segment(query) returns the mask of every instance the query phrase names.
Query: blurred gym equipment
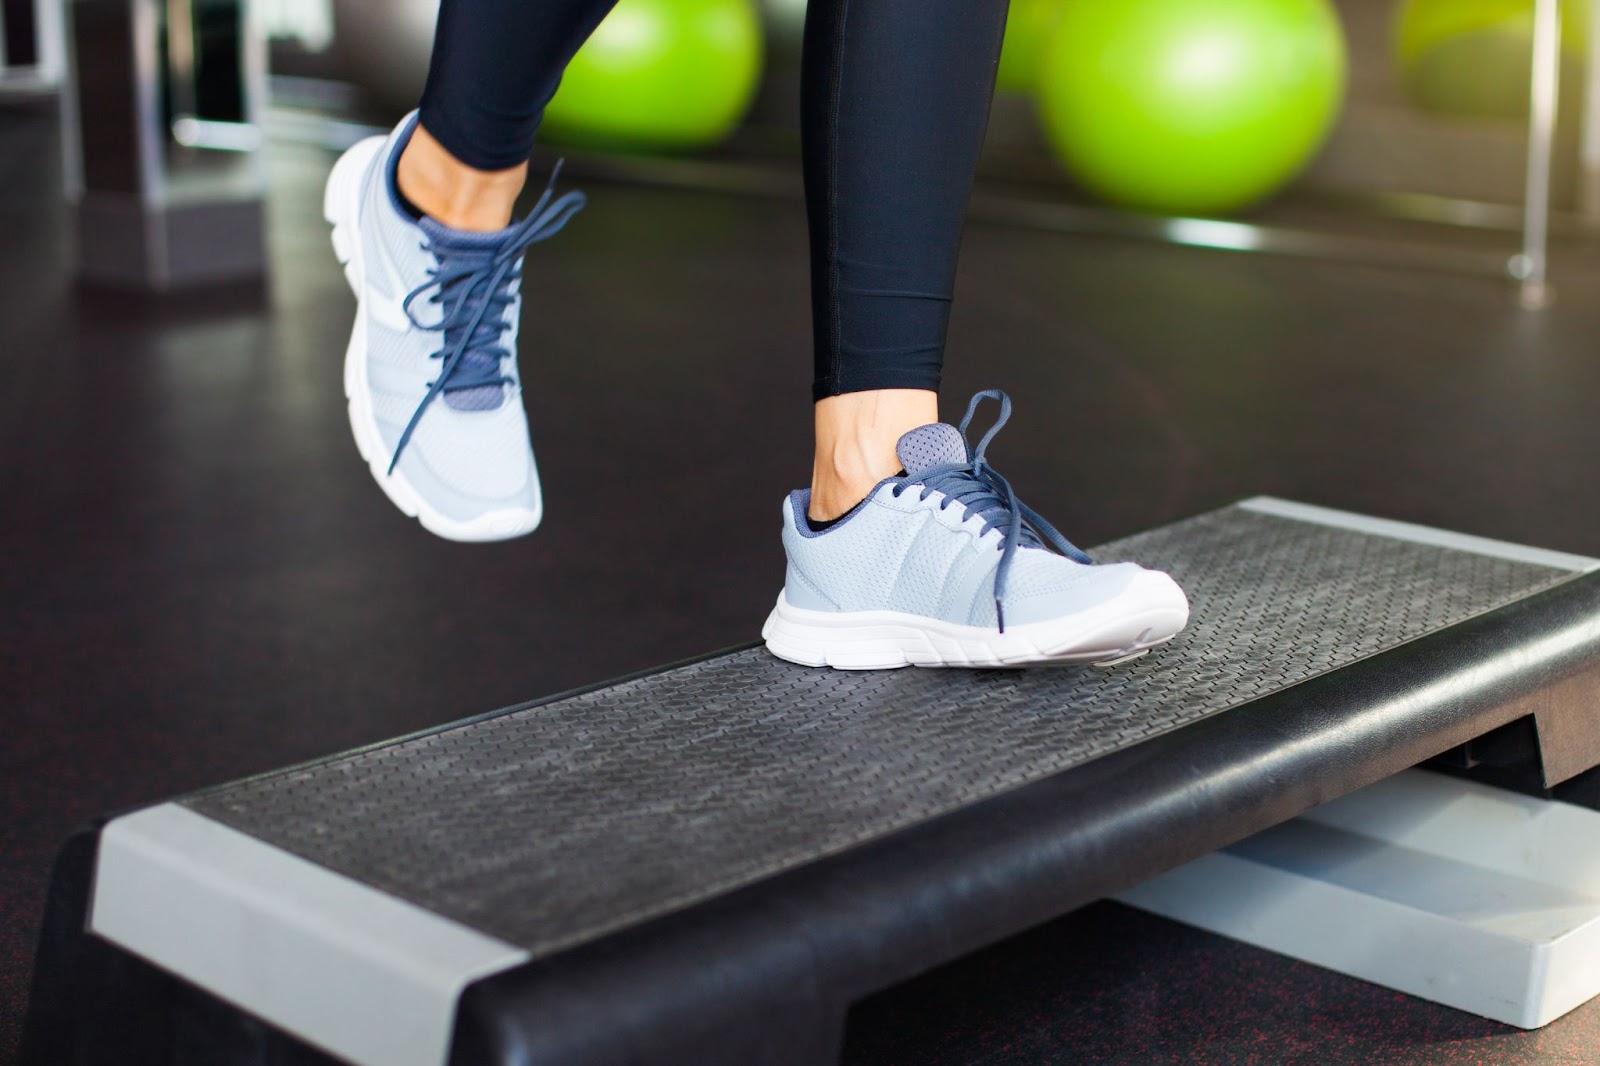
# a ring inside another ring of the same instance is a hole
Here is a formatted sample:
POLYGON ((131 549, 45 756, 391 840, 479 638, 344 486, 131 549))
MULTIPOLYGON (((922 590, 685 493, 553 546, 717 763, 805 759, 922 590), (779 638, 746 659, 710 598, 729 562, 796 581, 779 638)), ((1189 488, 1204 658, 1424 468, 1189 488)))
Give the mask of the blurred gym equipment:
MULTIPOLYGON (((1447 116, 1525 119, 1529 112, 1529 86, 1535 29, 1535 0, 1405 0, 1395 12, 1394 48, 1398 69, 1408 93, 1420 106, 1447 116)), ((1588 4, 1561 0, 1562 31, 1561 56, 1566 63, 1581 65, 1587 48, 1588 4)), ((1572 66, 1570 87, 1578 87, 1578 68, 1572 66)))
POLYGON ((742 120, 755 94, 762 71, 764 38, 761 20, 751 0, 621 0, 572 59, 545 114, 544 130, 553 140, 614 148, 685 150, 708 147, 725 139, 742 120))
POLYGON ((333 0, 334 47, 345 79, 359 87, 367 98, 388 118, 396 120, 417 106, 427 77, 439 0, 333 0))
POLYGON ((1011 0, 997 78, 997 89, 1015 92, 1031 92, 1036 89, 1043 51, 1053 30, 1064 0, 1011 0))
POLYGON ((1337 16, 1325 0, 1065 0, 1041 57, 1038 87, 1044 129, 1064 166, 1096 195, 1127 207, 1178 214, 1224 214, 1255 204, 1294 176, 1322 143, 1340 109, 1346 65, 1343 36, 1337 16))
POLYGON ((265 179, 261 154, 265 80, 265 42, 241 0, 80 0, 70 6, 72 48, 68 91, 64 97, 67 198, 75 213, 79 275, 89 282, 158 290, 261 278, 265 268, 262 211, 265 179))
POLYGON ((64 27, 61 0, 4 0, 0 5, 0 95, 8 93, 38 93, 58 88, 65 69, 64 27))

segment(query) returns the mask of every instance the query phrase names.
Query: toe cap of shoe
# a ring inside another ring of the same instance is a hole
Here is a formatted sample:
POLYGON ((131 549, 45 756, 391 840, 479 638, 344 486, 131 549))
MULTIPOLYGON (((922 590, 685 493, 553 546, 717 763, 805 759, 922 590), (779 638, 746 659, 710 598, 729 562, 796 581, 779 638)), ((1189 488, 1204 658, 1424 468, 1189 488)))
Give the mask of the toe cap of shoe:
POLYGON ((1033 565, 1029 578, 1008 587, 1004 603, 1007 625, 1021 625, 1052 621, 1070 615, 1099 608, 1118 600, 1124 600, 1130 610, 1169 610, 1180 613, 1186 619, 1188 611, 1187 598, 1179 585, 1166 573, 1147 569, 1131 563, 1086 566, 1055 556, 1058 561, 1047 568, 1033 565))

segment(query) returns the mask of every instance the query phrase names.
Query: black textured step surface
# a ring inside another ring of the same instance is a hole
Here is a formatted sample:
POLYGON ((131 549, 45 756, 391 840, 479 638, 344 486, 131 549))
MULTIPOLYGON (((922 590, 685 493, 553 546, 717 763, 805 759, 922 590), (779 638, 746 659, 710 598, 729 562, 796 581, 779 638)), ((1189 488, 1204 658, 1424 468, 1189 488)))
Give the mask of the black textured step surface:
POLYGON ((1189 630, 1146 658, 1114 669, 1070 668, 1024 671, 906 670, 852 674, 793 666, 753 648, 208 792, 183 801, 201 814, 542 956, 717 895, 1024 785, 1387 650, 1574 577, 1566 570, 1231 508, 1106 545, 1096 556, 1167 569, 1184 585, 1195 608, 1189 630))

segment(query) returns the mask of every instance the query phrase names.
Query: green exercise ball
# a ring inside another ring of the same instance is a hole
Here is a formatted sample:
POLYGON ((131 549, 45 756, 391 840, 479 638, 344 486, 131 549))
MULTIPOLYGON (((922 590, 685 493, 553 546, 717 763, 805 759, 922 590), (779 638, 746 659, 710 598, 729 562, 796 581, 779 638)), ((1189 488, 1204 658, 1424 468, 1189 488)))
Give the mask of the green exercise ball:
POLYGON ((1042 54, 1053 29, 1063 0, 1010 0, 997 76, 997 89, 1018 92, 1032 92, 1036 87, 1042 54))
POLYGON ((1221 214, 1241 209, 1265 197, 1294 176, 1320 146, 1335 120, 1342 100, 1346 69, 1343 30, 1328 0, 1065 0, 1042 61, 1039 86, 1040 112, 1046 135, 1064 166, 1094 194, 1131 208, 1179 214, 1221 214))
MULTIPOLYGON (((1395 10, 1394 53, 1406 91, 1412 100, 1429 111, 1466 117, 1521 118, 1528 113, 1535 0, 1405 0, 1395 10)), ((1584 61, 1588 29, 1588 3, 1562 0, 1562 73, 1574 76, 1584 61)), ((1562 88, 1576 87, 1575 80, 1562 88)))
POLYGON ((572 143, 621 148, 687 150, 711 146, 728 136, 743 118, 757 87, 763 60, 763 28, 753 0, 620 0, 568 66, 556 95, 547 108, 543 130, 553 138, 572 143))

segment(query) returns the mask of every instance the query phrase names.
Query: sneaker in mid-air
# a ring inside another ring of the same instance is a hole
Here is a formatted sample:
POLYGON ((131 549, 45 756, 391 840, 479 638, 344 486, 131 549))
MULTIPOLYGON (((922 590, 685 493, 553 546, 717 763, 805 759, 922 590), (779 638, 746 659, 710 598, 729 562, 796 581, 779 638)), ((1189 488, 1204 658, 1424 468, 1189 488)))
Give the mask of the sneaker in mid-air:
POLYGON ((350 421, 359 451, 390 500, 434 534, 457 541, 496 541, 532 532, 542 517, 542 497, 523 404, 516 354, 523 250, 552 235, 584 204, 580 193, 555 196, 551 184, 528 217, 494 233, 453 230, 425 217, 418 219, 403 204, 395 183, 395 165, 417 122, 412 114, 391 135, 370 137, 347 150, 336 163, 325 187, 324 215, 333 226, 332 243, 358 301, 355 321, 346 356, 344 374, 350 421))
POLYGON ((850 513, 818 532, 807 522, 808 491, 796 491, 784 502, 783 535, 788 561, 785 586, 762 631, 768 649, 781 658, 804 665, 854 669, 879 669, 909 666, 1003 667, 1071 663, 1107 664, 1135 656, 1174 637, 1187 624, 1189 603, 1172 577, 1128 563, 1097 565, 1017 497, 1008 482, 987 463, 985 449, 1009 416, 1010 400, 992 389, 975 395, 959 428, 938 422, 913 429, 900 439, 897 451, 906 473, 885 479, 850 513), (1001 402, 1000 417, 974 450, 965 433, 979 403, 989 397, 1001 402))

